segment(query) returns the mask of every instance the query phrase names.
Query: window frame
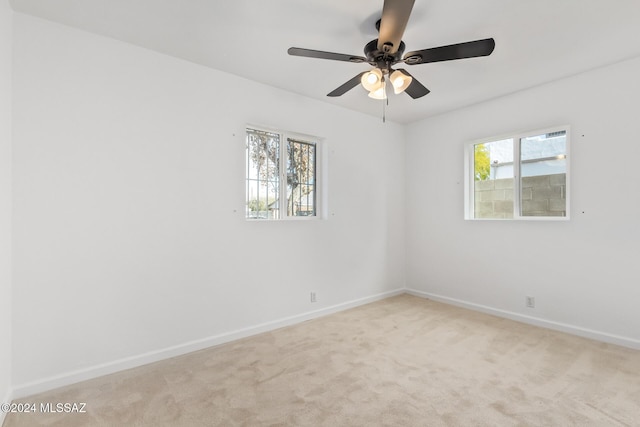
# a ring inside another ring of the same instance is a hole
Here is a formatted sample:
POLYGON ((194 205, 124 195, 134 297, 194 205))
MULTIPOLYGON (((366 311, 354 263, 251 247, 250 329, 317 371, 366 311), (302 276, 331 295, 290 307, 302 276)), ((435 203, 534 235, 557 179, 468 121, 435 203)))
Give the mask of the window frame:
POLYGON ((544 128, 510 133, 491 137, 483 138, 467 142, 464 147, 464 178, 465 182, 464 191, 464 219, 477 221, 570 221, 570 167, 571 159, 570 155, 571 135, 569 124, 544 128), (566 178, 565 187, 565 216, 525 216, 521 215, 522 185, 521 169, 522 161, 520 154, 522 140, 534 136, 554 133, 564 131, 566 136, 565 155, 565 174, 566 178), (475 218, 475 145, 484 144, 509 139, 513 141, 513 206, 513 218, 475 218))
POLYGON ((244 204, 244 220, 254 222, 293 221, 312 221, 324 218, 323 203, 324 158, 324 142, 323 138, 306 134, 281 130, 258 125, 247 124, 244 128, 245 162, 244 173, 244 187, 245 191, 244 204), (250 130, 263 132, 277 134, 279 138, 279 158, 278 195, 287 194, 287 174, 288 158, 287 147, 289 140, 299 143, 309 144, 314 146, 315 165, 314 168, 314 215, 288 215, 288 198, 279 196, 278 199, 278 210, 280 214, 278 218, 251 218, 247 216, 247 183, 248 179, 247 138, 247 134, 250 130))

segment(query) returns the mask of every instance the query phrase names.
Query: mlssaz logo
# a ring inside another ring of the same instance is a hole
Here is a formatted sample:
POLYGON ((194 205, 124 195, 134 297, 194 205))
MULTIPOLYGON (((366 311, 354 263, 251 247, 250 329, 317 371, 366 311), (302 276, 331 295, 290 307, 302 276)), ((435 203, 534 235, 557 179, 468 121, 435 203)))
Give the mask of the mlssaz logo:
POLYGON ((40 413, 86 413, 86 403, 40 403, 40 413))

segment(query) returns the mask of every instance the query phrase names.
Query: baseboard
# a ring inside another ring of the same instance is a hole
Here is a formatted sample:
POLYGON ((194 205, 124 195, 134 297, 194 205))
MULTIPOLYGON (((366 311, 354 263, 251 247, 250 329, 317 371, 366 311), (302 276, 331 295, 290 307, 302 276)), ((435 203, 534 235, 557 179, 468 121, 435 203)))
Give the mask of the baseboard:
POLYGON ((405 293, 405 289, 399 289, 392 291, 386 292, 296 315, 225 333, 138 355, 98 365, 92 367, 61 374, 25 384, 13 387, 13 399, 21 398, 79 382, 178 356, 254 335, 292 325, 380 300, 405 293))
POLYGON ((453 298, 412 289, 405 289, 406 293, 412 295, 465 308, 532 325, 537 326, 603 342, 609 343, 640 350, 640 340, 630 338, 593 330, 559 322, 551 321, 546 319, 525 315, 518 313, 469 302, 453 298))
MULTIPOLYGON (((0 403, 1 404, 7 403, 11 403, 13 399, 13 394, 11 389, 8 389, 6 393, 4 398, 0 403)), ((0 411, 0 426, 2 426, 4 422, 6 416, 6 412, 4 411, 0 411)))

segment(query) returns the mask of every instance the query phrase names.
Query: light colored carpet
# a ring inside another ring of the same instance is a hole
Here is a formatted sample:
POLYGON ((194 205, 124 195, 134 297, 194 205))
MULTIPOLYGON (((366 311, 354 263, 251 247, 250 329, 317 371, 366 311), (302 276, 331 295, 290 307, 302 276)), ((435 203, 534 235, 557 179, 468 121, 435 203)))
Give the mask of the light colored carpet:
POLYGON ((36 426, 458 426, 640 426, 640 352, 510 321, 407 295, 402 295, 283 329, 33 396, 20 402, 86 402, 87 414, 8 414, 4 427, 36 426))

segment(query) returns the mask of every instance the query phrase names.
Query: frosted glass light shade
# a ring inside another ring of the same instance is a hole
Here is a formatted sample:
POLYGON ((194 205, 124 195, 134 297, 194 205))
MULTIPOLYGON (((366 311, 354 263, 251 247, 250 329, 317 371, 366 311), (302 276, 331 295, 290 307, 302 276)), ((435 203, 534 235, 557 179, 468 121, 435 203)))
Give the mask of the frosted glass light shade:
POLYGON ((379 89, 382 85, 382 73, 380 69, 376 68, 362 75, 361 79, 361 83, 364 88, 368 91, 374 91, 379 89))
POLYGON ((406 75, 400 71, 396 70, 391 74, 390 78, 392 85, 394 89, 394 93, 397 94, 401 93, 410 85, 412 81, 412 77, 406 75))
POLYGON ((371 98, 381 100, 387 99, 386 92, 384 85, 383 83, 379 88, 375 90, 370 92, 368 96, 371 98))

